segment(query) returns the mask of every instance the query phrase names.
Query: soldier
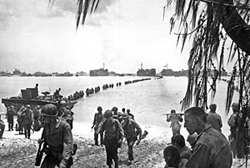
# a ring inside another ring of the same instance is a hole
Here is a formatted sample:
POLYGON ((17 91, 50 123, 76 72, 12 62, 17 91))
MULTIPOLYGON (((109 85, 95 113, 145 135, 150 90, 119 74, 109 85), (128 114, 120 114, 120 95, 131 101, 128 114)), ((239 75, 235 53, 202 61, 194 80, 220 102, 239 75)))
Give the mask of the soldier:
MULTIPOLYGON (((94 137, 95 145, 99 146, 98 145, 98 136, 97 129, 99 125, 103 119, 102 107, 100 106, 98 106, 97 111, 99 112, 95 113, 93 122, 93 126, 91 128, 93 129, 94 127, 94 137)), ((103 145, 103 134, 101 131, 100 136, 100 144, 103 145)))
POLYGON ((140 127, 134 120, 130 118, 128 114, 124 114, 123 120, 121 124, 124 131, 125 136, 127 141, 128 149, 128 164, 130 164, 134 161, 133 152, 133 146, 137 139, 138 134, 139 136, 139 140, 141 137, 142 131, 140 127))
POLYGON ((4 122, 1 118, 1 113, 0 116, 0 139, 2 139, 2 136, 4 132, 5 126, 4 122))
POLYGON ((239 104, 235 102, 235 103, 232 104, 232 107, 233 113, 228 120, 228 125, 230 126, 230 130, 231 134, 229 136, 229 140, 232 152, 233 152, 233 156, 234 158, 237 157, 241 163, 242 161, 243 163, 244 156, 245 158, 244 149, 244 140, 241 138, 242 136, 241 132, 238 131, 238 127, 240 122, 241 122, 242 118, 242 113, 240 110, 239 104), (239 138, 237 140, 237 134, 239 138), (238 146, 237 148, 237 144, 239 144, 238 146))
POLYGON ((130 109, 127 109, 127 113, 129 116, 130 117, 134 120, 134 116, 130 111, 130 109))
POLYGON ((212 127, 221 132, 222 124, 221 116, 218 114, 216 112, 217 105, 216 104, 212 104, 209 106, 210 110, 210 111, 207 115, 207 120, 208 124, 211 124, 212 126, 212 127))
POLYGON ((64 107, 63 107, 61 111, 62 112, 61 117, 61 119, 63 119, 68 123, 70 123, 68 124, 72 127, 70 128, 73 129, 73 122, 74 118, 73 117, 74 113, 72 112, 68 106, 64 107))
POLYGON ((41 109, 39 105, 37 105, 34 110, 33 113, 33 118, 34 120, 38 120, 39 116, 40 118, 40 114, 41 112, 40 111, 41 109))
POLYGON ((225 136, 220 132, 214 129, 211 125, 207 124, 207 118, 206 114, 202 108, 198 107, 191 107, 185 111, 184 116, 185 121, 184 126, 186 128, 190 135, 191 135, 196 132, 199 136, 198 136, 196 141, 194 150, 191 156, 187 162, 186 164, 186 168, 195 168, 210 167, 231 168, 232 164, 232 155, 230 147, 228 142, 225 136))
POLYGON ((22 119, 22 124, 24 128, 25 139, 26 138, 30 139, 30 132, 33 121, 33 110, 32 112, 31 107, 30 105, 26 105, 26 109, 22 111, 21 115, 22 119))
POLYGON ((169 117, 167 114, 167 120, 165 121, 170 122, 171 120, 171 124, 170 126, 172 129, 173 136, 177 134, 180 134, 181 124, 178 122, 182 122, 183 120, 181 116, 176 114, 176 112, 173 108, 173 110, 171 110, 171 113, 169 117))
POLYGON ((9 131, 13 131, 14 119, 14 115, 16 115, 16 110, 15 112, 14 106, 11 106, 7 107, 7 113, 6 114, 8 123, 8 127, 9 131))
POLYGON ((38 128, 36 128, 34 126, 38 125, 34 123, 40 122, 39 121, 41 118, 40 114, 41 116, 41 110, 39 105, 38 105, 34 108, 33 115, 33 123, 34 121, 33 125, 33 133, 35 130, 36 132, 38 128))
POLYGON ((185 165, 187 161, 187 159, 183 158, 182 160, 180 154, 180 153, 178 149, 178 148, 173 145, 169 145, 163 150, 163 154, 164 158, 166 164, 164 168, 185 168, 185 165))
POLYGON ((111 168, 112 163, 112 159, 114 160, 115 164, 115 168, 118 168, 118 157, 117 153, 118 145, 121 144, 124 134, 122 127, 118 120, 112 117, 113 115, 111 110, 106 110, 104 114, 104 118, 105 118, 98 128, 97 133, 100 133, 105 131, 104 142, 105 147, 107 156, 107 162, 106 162, 109 167, 110 168, 111 168), (119 137, 118 135, 119 133, 119 137))
POLYGON ((20 106, 22 107, 18 110, 17 115, 18 128, 19 134, 23 134, 23 120, 22 122, 23 118, 22 115, 21 115, 24 110, 26 109, 25 106, 20 106))
POLYGON ((73 164, 73 160, 72 155, 74 154, 73 147, 73 138, 70 125, 65 121, 58 118, 58 114, 57 107, 52 104, 48 104, 42 107, 41 113, 43 117, 43 121, 42 125, 40 122, 40 128, 43 127, 43 129, 42 138, 37 142, 42 143, 43 141, 45 146, 43 150, 46 154, 46 155, 42 163, 41 168, 53 168, 57 166, 61 168, 69 168, 73 164))
POLYGON ((175 134, 177 135, 172 136, 171 140, 171 144, 175 146, 179 150, 181 159, 186 159, 188 160, 190 158, 191 154, 191 149, 186 146, 184 137, 180 134, 175 134))

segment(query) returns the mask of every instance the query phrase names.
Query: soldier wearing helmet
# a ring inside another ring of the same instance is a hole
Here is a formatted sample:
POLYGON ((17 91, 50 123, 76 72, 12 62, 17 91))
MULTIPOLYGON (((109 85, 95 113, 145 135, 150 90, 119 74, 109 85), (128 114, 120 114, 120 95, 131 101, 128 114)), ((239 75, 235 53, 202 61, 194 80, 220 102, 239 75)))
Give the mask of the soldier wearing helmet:
MULTIPOLYGON (((97 129, 101 122, 102 122, 103 118, 102 108, 103 107, 99 106, 97 108, 97 113, 95 113, 92 127, 91 126, 92 130, 94 127, 94 137, 95 145, 98 145, 98 136, 97 129)), ((100 136, 100 144, 103 145, 103 134, 101 131, 100 136)))
POLYGON ((125 113, 123 117, 122 116, 123 120, 121 124, 124 131, 125 136, 127 141, 128 149, 128 161, 129 163, 133 163, 134 159, 133 154, 133 147, 134 145, 138 138, 140 138, 141 140, 142 130, 136 121, 132 119, 129 115, 125 113), (137 135, 138 137, 137 139, 137 135))
POLYGON ((22 111, 21 115, 22 119, 22 123, 24 130, 25 138, 31 139, 30 138, 30 133, 31 127, 33 123, 33 110, 32 112, 31 107, 29 104, 25 106, 26 108, 22 111))
POLYGON ((8 127, 9 131, 13 131, 14 121, 14 117, 16 114, 16 110, 15 112, 14 106, 9 106, 8 108, 7 106, 7 111, 6 115, 8 123, 8 127))
POLYGON ((55 166, 69 168, 73 163, 72 154, 73 156, 73 138, 70 125, 65 121, 58 118, 58 111, 56 106, 52 104, 47 104, 42 107, 41 114, 43 117, 43 122, 42 127, 44 128, 43 130, 42 137, 39 141, 39 143, 45 142, 45 146, 44 150, 47 155, 45 157, 42 163, 41 168, 48 168, 46 167, 54 168, 55 166))
POLYGON ((112 117, 113 115, 111 110, 106 110, 104 114, 104 119, 99 126, 97 130, 97 133, 105 132, 104 141, 104 143, 106 151, 107 156, 107 160, 106 164, 111 168, 111 166, 114 159, 115 167, 116 168, 118 168, 118 159, 117 150, 122 141, 124 134, 124 132, 121 125, 117 119, 115 119, 112 117))

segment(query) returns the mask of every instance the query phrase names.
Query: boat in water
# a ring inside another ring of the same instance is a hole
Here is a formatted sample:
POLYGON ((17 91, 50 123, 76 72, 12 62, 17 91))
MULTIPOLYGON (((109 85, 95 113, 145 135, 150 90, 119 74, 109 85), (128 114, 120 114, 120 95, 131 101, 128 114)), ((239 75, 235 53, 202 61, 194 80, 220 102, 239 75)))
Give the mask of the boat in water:
POLYGON ((108 69, 105 69, 104 65, 106 64, 103 64, 103 68, 92 70, 91 69, 89 75, 92 76, 108 76, 109 74, 109 73, 108 69))
POLYGON ((71 109, 72 109, 77 102, 77 101, 68 100, 65 98, 61 98, 63 97, 62 95, 60 99, 55 99, 55 95, 51 95, 50 92, 42 92, 42 95, 39 95, 38 92, 38 84, 36 84, 36 87, 32 88, 21 89, 21 95, 8 98, 2 98, 2 103, 6 106, 4 107, 13 106, 17 112, 21 107, 27 105, 28 103, 31 107, 31 109, 33 109, 38 105, 41 107, 47 104, 53 104, 57 106, 58 108, 59 109, 63 107, 67 107, 71 109))
POLYGON ((142 64, 141 62, 141 70, 140 68, 137 72, 137 76, 156 76, 156 69, 152 68, 153 69, 143 69, 142 64))

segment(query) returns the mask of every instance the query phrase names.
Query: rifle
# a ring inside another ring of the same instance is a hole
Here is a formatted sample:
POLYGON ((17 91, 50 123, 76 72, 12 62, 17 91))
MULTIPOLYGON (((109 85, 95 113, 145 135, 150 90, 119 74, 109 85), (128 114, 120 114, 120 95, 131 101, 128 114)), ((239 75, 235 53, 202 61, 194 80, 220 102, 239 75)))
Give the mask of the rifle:
POLYGON ((139 145, 140 141, 145 138, 148 134, 148 133, 145 129, 143 133, 141 136, 138 140, 136 144, 137 145, 139 145))
MULTIPOLYGON (((43 156, 44 149, 46 145, 45 142, 45 140, 42 140, 41 144, 40 142, 39 145, 36 157, 35 166, 40 166, 41 161, 43 156), (42 147, 43 144, 43 149, 42 147)), ((44 134, 44 130, 43 130, 41 139, 43 139, 44 135, 43 137, 44 134)))
POLYGON ((35 166, 40 166, 41 161, 43 156, 43 152, 45 152, 43 150, 44 146, 42 149, 42 145, 45 146, 43 144, 46 142, 42 141, 44 142, 40 143, 38 149, 36 157, 35 166))
MULTIPOLYGON (((183 113, 176 113, 176 115, 180 115, 181 116, 185 114, 183 113)), ((170 113, 165 113, 167 114, 163 114, 161 115, 165 115, 168 116, 172 114, 170 113)))

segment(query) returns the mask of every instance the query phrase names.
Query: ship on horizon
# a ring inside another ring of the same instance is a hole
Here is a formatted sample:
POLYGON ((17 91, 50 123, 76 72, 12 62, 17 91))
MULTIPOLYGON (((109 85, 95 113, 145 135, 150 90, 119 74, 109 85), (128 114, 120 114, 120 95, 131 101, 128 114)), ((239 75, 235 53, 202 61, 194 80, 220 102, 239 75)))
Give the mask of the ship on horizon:
POLYGON ((143 65, 141 62, 141 70, 140 68, 137 72, 137 76, 156 76, 156 69, 155 68, 147 69, 143 69, 143 65))
POLYGON ((103 62, 103 68, 92 70, 91 69, 89 75, 92 76, 108 76, 109 74, 109 73, 108 69, 105 69, 105 65, 103 62))

